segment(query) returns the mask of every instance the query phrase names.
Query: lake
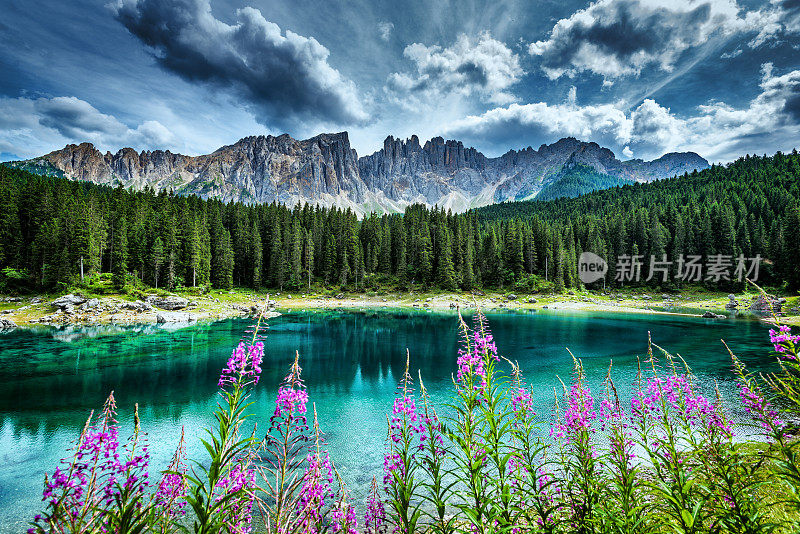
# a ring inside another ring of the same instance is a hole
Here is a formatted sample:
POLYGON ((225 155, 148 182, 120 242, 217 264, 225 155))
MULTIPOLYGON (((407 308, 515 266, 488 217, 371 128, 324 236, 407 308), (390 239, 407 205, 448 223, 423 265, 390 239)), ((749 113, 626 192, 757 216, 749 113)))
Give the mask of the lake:
MULTIPOLYGON (((228 320, 169 330, 158 326, 18 329, 0 337, 0 532, 20 532, 39 509, 43 474, 54 469, 80 431, 91 409, 99 408, 110 391, 115 390, 123 439, 130 434, 134 403, 139 403, 143 431, 147 432, 152 454, 151 477, 166 466, 177 444, 182 425, 186 430, 189 457, 201 458, 200 436, 217 402, 217 378, 231 351, 253 321, 228 320)), ((262 378, 254 392, 252 409, 265 429, 273 411, 276 389, 298 349, 311 403, 315 402, 334 462, 356 498, 363 495, 373 475, 380 475, 386 430, 386 413, 390 411, 397 381, 404 371, 407 347, 410 352, 413 377, 418 368, 434 401, 445 402, 450 396, 458 344, 457 317, 454 313, 367 310, 291 312, 269 321, 262 378)), ((646 354, 648 330, 656 344, 684 357, 707 390, 716 382, 729 399, 736 400, 730 358, 719 340, 723 338, 740 358, 754 370, 773 369, 767 327, 751 319, 708 320, 678 316, 543 310, 523 313, 489 313, 488 318, 501 355, 519 362, 526 380, 535 386, 537 411, 547 416, 553 405, 553 389, 569 379, 573 363, 565 347, 582 360, 592 386, 599 386, 613 358, 614 376, 621 394, 628 394, 637 369, 637 357, 646 354)))

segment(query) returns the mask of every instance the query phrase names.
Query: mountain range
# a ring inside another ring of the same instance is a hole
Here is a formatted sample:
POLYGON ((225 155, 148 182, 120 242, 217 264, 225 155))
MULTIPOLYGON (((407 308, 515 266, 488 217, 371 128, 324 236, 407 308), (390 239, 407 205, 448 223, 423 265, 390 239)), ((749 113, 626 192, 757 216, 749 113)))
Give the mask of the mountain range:
POLYGON ((190 156, 159 150, 137 152, 130 148, 103 154, 90 143, 72 144, 40 157, 5 164, 36 173, 135 189, 171 190, 178 194, 190 194, 248 203, 278 202, 290 205, 306 202, 319 205, 350 208, 360 215, 371 212, 399 212, 412 202, 440 206, 459 212, 475 207, 506 201, 573 196, 596 189, 632 182, 647 182, 706 168, 709 162, 694 152, 670 153, 651 161, 636 159, 620 162, 612 151, 593 142, 585 142, 569 137, 537 149, 510 150, 501 156, 492 158, 458 141, 436 137, 421 145, 417 135, 405 140, 387 137, 381 150, 360 158, 350 144, 347 132, 322 134, 306 140, 296 140, 286 134, 278 136, 249 136, 206 155, 190 156))

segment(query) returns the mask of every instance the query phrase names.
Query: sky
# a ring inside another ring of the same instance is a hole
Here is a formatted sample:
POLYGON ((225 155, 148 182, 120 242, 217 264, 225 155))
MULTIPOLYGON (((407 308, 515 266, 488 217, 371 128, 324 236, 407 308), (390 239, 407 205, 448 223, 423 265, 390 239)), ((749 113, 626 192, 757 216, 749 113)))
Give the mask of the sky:
POLYGON ((103 151, 131 147, 137 150, 165 149, 190 155, 206 154, 248 135, 290 135, 300 140, 325 132, 349 131, 352 146, 363 156, 380 149, 387 134, 404 139, 416 134, 423 141, 435 136, 459 140, 491 156, 572 136, 610 148, 621 159, 652 159, 670 151, 695 151, 712 162, 729 162, 745 154, 787 152, 800 145, 800 0, 745 1, 727 0, 428 0, 412 2, 369 0, 0 0, 0 161, 36 157, 70 143, 91 142, 103 151))

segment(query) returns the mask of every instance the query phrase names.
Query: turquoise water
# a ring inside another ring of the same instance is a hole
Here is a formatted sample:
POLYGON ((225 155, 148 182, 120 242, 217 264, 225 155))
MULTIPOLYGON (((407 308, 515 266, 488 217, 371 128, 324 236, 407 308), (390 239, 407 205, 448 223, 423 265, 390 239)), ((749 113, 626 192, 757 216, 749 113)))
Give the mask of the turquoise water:
MULTIPOLYGON (((177 443, 181 427, 185 427, 190 457, 201 457, 198 438, 217 402, 216 385, 220 370, 251 321, 229 320, 172 330, 152 326, 19 330, 0 335, 0 532, 19 532, 39 507, 43 472, 51 472, 80 430, 90 410, 99 407, 109 392, 114 389, 125 437, 131 425, 134 403, 139 402, 143 431, 147 431, 153 457, 152 474, 165 467, 177 443)), ((293 312, 269 321, 262 379, 254 393, 254 410, 265 428, 272 413, 277 386, 298 349, 311 401, 315 403, 334 460, 353 493, 358 497, 381 468, 387 411, 391 406, 397 380, 404 371, 406 348, 410 350, 413 375, 418 368, 434 400, 444 401, 449 397, 458 341, 456 314, 403 311, 329 311, 321 312, 293 312)), ((646 353, 648 330, 654 343, 683 356, 708 389, 716 382, 734 398, 729 356, 720 342, 721 338, 755 371, 772 368, 766 327, 752 320, 707 320, 683 317, 594 313, 543 310, 529 313, 501 313, 488 315, 501 354, 520 363, 526 380, 536 386, 538 411, 548 415, 559 376, 567 382, 573 362, 565 347, 582 360, 593 385, 599 384, 613 359, 614 375, 621 393, 626 394, 637 369, 637 357, 646 353)))

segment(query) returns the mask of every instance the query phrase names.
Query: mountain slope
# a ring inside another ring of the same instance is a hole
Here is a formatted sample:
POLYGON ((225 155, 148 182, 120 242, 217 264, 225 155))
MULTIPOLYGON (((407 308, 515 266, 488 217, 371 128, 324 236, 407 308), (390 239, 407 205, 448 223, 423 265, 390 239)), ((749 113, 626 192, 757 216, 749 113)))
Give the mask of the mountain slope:
POLYGON ((370 212, 398 212, 414 202, 440 206, 459 212, 474 207, 512 200, 532 199, 545 190, 549 194, 578 194, 620 182, 646 182, 709 167, 708 162, 695 153, 672 153, 650 162, 639 160, 619 161, 609 149, 568 137, 537 149, 512 150, 496 158, 490 158, 458 141, 436 137, 421 145, 416 135, 404 141, 388 136, 381 151, 360 158, 350 146, 347 132, 332 134, 322 134, 306 140, 296 140, 288 135, 247 137, 207 155, 187 156, 160 150, 137 152, 129 148, 103 154, 90 143, 74 144, 37 158, 8 165, 40 174, 62 175, 72 179, 136 189, 172 190, 179 194, 190 194, 248 203, 277 202, 292 206, 302 202, 353 209, 358 215, 370 212), (568 187, 566 176, 575 165, 590 170, 568 187))

